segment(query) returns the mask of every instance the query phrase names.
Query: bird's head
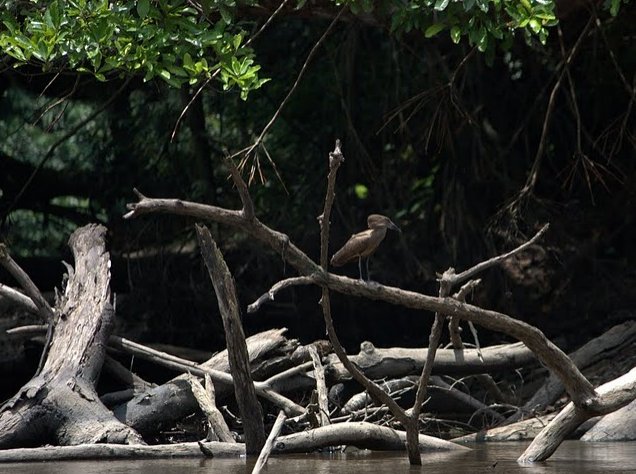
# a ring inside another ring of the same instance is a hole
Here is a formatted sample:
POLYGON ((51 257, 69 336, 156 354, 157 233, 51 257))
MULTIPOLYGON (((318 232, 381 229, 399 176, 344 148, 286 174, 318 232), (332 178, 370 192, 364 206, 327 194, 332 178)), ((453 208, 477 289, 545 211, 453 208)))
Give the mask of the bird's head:
POLYGON ((386 228, 400 232, 401 232, 401 229, 387 217, 382 215, 376 214, 372 214, 368 216, 367 222, 370 229, 377 229, 386 228))

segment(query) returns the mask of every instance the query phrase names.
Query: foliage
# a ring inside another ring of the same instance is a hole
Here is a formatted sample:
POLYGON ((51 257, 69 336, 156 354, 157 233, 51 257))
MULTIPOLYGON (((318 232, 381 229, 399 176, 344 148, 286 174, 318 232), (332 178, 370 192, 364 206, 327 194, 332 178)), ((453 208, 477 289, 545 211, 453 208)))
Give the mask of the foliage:
POLYGON ((187 83, 192 85, 209 78, 218 70, 224 89, 239 86, 244 99, 250 90, 259 88, 266 80, 258 77, 259 66, 254 64, 252 50, 245 45, 243 32, 233 21, 229 8, 234 5, 233 1, 214 2, 214 7, 206 7, 204 15, 184 0, 147 0, 112 2, 105 0, 40 0, 31 2, 13 2, 1 13, 0 48, 15 60, 15 66, 36 62, 41 63, 44 71, 54 71, 67 69, 92 73, 100 81, 125 73, 143 74, 145 82, 157 76, 175 88, 187 83), (210 20, 216 14, 218 19, 210 20))
POLYGON ((391 31, 407 33, 413 30, 422 31, 427 38, 433 37, 446 30, 454 43, 459 43, 463 37, 467 38, 469 44, 475 46, 482 52, 492 52, 498 42, 508 49, 511 45, 515 31, 522 30, 527 36, 536 35, 544 44, 547 38, 549 27, 556 25, 555 5, 553 0, 464 0, 457 1, 443 0, 412 0, 407 2, 395 1, 374 2, 369 0, 351 0, 346 2, 354 12, 361 11, 371 11, 375 8, 391 15, 391 31))

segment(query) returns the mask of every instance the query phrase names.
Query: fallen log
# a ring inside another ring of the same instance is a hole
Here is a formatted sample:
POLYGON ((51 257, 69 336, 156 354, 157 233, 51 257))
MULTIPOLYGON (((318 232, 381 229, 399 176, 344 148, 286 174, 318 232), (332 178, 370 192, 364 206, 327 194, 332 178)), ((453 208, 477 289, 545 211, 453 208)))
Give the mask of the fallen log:
MULTIPOLYGON (((95 444, 72 446, 9 449, 0 451, 0 463, 94 459, 98 459, 194 457, 212 456, 217 457, 236 457, 245 455, 245 445, 237 443, 211 442, 201 442, 151 446, 141 445, 121 445, 95 444)), ((389 428, 364 422, 355 422, 332 425, 298 433, 277 437, 272 450, 273 454, 308 452, 331 446, 351 445, 361 448, 389 451, 405 451, 406 433, 389 428)), ((465 452, 470 448, 454 443, 423 435, 419 435, 420 451, 432 451, 465 452)))
POLYGON ((636 399, 628 405, 618 410, 603 417, 590 429, 581 437, 582 441, 596 442, 601 441, 632 441, 636 440, 636 399))
MULTIPOLYGON (((518 368, 529 364, 536 363, 536 358, 531 351, 522 342, 500 345, 483 348, 479 351, 472 349, 465 349, 458 351, 451 349, 437 349, 433 368, 435 373, 440 373, 446 375, 465 375, 518 368), (480 351, 483 359, 482 361, 479 356, 480 351)), ((415 348, 377 348, 371 343, 366 341, 361 344, 360 351, 357 355, 350 356, 351 361, 361 368, 368 377, 377 379, 389 376, 395 378, 421 371, 429 349, 415 348)), ((328 360, 329 364, 328 376, 338 381, 347 379, 348 375, 342 365, 335 361, 335 356, 329 356, 328 360)))
MULTIPOLYGON (((626 321, 613 327, 601 335, 593 339, 569 355, 576 366, 583 372, 587 374, 593 366, 607 360, 613 360, 622 352, 628 349, 636 343, 636 321, 626 321)), ((540 412, 553 403, 562 395, 565 389, 561 379, 552 372, 541 387, 524 405, 523 409, 508 419, 509 423, 519 420, 524 414, 540 412)), ((607 378, 603 382, 608 382, 607 378)))
POLYGON ((636 366, 631 371, 599 387, 595 391, 597 395, 594 404, 581 407, 571 402, 536 436, 531 444, 517 461, 522 463, 543 461, 550 457, 564 439, 584 422, 596 416, 609 414, 633 402, 636 397, 636 366))

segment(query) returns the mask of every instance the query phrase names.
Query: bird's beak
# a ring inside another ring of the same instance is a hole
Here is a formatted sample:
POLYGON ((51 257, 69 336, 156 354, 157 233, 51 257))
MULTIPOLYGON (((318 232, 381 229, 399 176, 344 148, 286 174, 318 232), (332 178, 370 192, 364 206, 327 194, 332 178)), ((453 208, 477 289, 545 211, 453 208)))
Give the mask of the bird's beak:
POLYGON ((402 233, 402 230, 396 224, 391 221, 389 221, 389 228, 396 231, 400 233, 402 233))

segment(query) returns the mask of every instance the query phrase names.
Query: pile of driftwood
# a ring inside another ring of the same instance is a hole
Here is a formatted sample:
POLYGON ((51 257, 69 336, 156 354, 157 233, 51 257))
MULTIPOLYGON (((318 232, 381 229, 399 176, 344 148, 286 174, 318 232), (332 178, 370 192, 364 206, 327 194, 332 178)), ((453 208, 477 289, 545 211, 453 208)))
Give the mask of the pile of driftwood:
POLYGON ((114 312, 110 291, 110 260, 104 242, 105 228, 94 224, 79 229, 69 238, 76 265, 67 265, 68 279, 52 308, 4 247, 0 247, 0 263, 16 278, 22 292, 0 284, 0 295, 42 316, 46 324, 11 329, 12 337, 43 338, 44 348, 37 374, 0 408, 0 461, 107 457, 260 455, 255 470, 260 470, 270 453, 307 452, 326 447, 352 445, 372 449, 407 450, 411 463, 421 463, 421 451, 428 449, 459 451, 467 449, 463 445, 422 434, 431 418, 429 413, 436 400, 469 407, 469 418, 449 420, 449 424, 477 429, 497 425, 501 426, 459 439, 534 439, 519 461, 546 460, 566 437, 610 412, 585 435, 589 439, 613 429, 614 439, 634 437, 634 425, 632 421, 636 394, 636 368, 596 388, 581 371, 591 364, 635 346, 636 325, 628 322, 611 330, 568 357, 534 327, 509 316, 465 303, 466 295, 479 281, 474 276, 537 243, 547 226, 520 247, 457 274, 452 268, 442 274, 438 298, 328 273, 327 265, 329 221, 338 167, 344 159, 338 143, 329 157, 329 173, 324 211, 319 218, 321 230, 321 257, 318 265, 292 243, 289 237, 262 224, 256 217, 247 186, 231 160, 226 162, 244 206, 239 211, 172 199, 150 199, 138 193, 139 202, 129 205, 128 219, 153 212, 185 215, 234 227, 269 245, 297 270, 299 275, 279 282, 247 308, 252 313, 288 286, 313 284, 322 287, 321 306, 329 340, 303 346, 284 337, 285 329, 274 329, 245 339, 233 279, 207 227, 196 225, 201 251, 217 296, 226 336, 227 350, 200 364, 111 335, 114 312), (347 356, 340 343, 331 319, 330 290, 436 313, 427 349, 378 348, 364 342, 358 355, 347 356), (538 362, 550 371, 545 382, 522 407, 497 385, 489 373, 509 371, 538 362), (203 413, 209 427, 205 441, 148 446, 147 441, 195 412, 203 413), (109 351, 132 353, 183 374, 158 387, 139 378, 115 360, 109 351), (459 320, 466 320, 476 336, 475 324, 515 337, 519 343, 483 348, 466 348, 459 331, 459 320), (102 368, 119 378, 127 388, 116 393, 98 394, 95 387, 102 368), (570 400, 557 415, 534 416, 547 410, 565 393, 570 400), (443 325, 448 320, 451 347, 439 350, 443 325), (218 409, 230 399, 238 416, 218 409), (358 393, 351 393, 352 380, 357 381, 358 393))

